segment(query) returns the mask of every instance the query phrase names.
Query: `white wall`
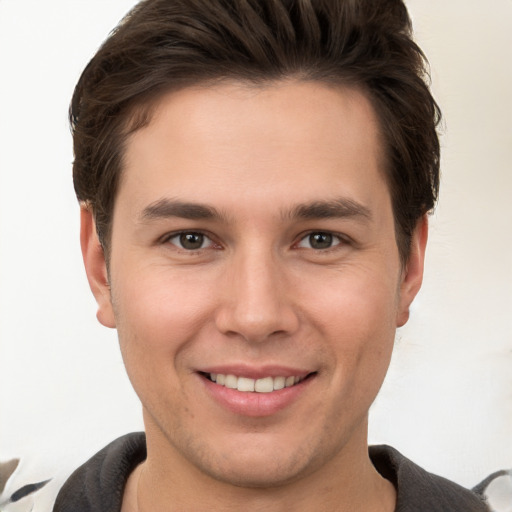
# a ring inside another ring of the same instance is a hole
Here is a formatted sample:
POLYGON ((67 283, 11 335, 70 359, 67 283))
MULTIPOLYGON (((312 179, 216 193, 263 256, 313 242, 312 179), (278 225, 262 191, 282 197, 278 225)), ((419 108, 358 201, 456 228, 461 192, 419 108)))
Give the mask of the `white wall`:
MULTIPOLYGON (((59 485, 71 470, 114 437, 141 428, 140 407, 124 373, 115 333, 99 326, 82 267, 78 238, 78 212, 71 181, 71 140, 67 126, 67 108, 77 76, 108 32, 133 4, 133 0, 0 0, 0 461, 19 455, 23 463, 10 488, 54 476, 54 481, 38 495, 34 512, 47 511, 59 485)), ((408 0, 418 39, 432 63, 434 90, 444 113, 442 200, 432 221, 425 282, 408 326, 400 332, 395 356, 388 379, 372 411, 371 441, 390 443, 430 470, 471 486, 493 470, 512 466, 512 153, 512 35, 512 2, 508 0, 408 0)))

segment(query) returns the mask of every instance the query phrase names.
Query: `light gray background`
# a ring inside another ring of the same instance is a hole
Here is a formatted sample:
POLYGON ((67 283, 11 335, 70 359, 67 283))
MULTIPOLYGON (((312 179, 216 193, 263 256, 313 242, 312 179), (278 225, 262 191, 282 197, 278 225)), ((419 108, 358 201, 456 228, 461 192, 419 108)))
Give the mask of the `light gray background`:
MULTIPOLYGON (((71 144, 66 115, 74 84, 85 64, 122 15, 134 4, 133 0, 0 0, 0 460, 21 456, 22 464, 6 492, 27 483, 53 477, 53 482, 36 496, 34 512, 48 511, 60 484, 73 468, 118 435, 142 428, 140 407, 126 377, 117 346, 116 333, 100 326, 95 319, 95 305, 82 268, 78 237, 78 207, 74 197, 71 178, 71 144)), ((396 352, 388 378, 372 412, 370 441, 390 443, 426 468, 470 487, 492 471, 512 466, 512 97, 512 0, 408 0, 418 40, 432 63, 434 91, 444 113, 442 194, 439 206, 432 220, 424 288, 415 302, 410 323, 399 332, 396 352)), ((22 502, 16 510, 29 510, 29 504, 22 502)))

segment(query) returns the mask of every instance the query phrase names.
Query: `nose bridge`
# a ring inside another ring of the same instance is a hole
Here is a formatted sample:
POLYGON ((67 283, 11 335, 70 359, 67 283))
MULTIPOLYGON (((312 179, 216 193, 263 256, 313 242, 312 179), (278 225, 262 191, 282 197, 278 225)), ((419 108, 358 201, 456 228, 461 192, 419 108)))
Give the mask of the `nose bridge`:
POLYGON ((228 287, 225 291, 227 295, 220 314, 219 328, 226 333, 236 333, 248 341, 253 342, 264 341, 273 335, 280 334, 289 334, 297 328, 298 320, 291 301, 287 281, 284 274, 284 263, 269 247, 261 242, 250 247, 241 248, 234 257, 229 267, 228 287))

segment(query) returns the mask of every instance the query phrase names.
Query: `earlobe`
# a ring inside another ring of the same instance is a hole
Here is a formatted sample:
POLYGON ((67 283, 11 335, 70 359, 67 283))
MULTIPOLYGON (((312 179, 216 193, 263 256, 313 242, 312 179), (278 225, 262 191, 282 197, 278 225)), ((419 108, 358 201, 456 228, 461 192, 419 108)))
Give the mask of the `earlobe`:
POLYGON ((110 288, 105 257, 104 252, 97 235, 94 218, 91 210, 87 206, 81 205, 81 224, 80 237, 82 253, 86 272, 89 284, 98 305, 97 317, 100 323, 107 327, 114 328, 116 327, 112 305, 110 288))
POLYGON ((428 217, 425 215, 419 219, 412 237, 409 259, 403 271, 400 289, 400 294, 397 315, 397 327, 401 327, 408 321, 410 306, 421 287, 423 278, 425 253, 428 236, 428 217))

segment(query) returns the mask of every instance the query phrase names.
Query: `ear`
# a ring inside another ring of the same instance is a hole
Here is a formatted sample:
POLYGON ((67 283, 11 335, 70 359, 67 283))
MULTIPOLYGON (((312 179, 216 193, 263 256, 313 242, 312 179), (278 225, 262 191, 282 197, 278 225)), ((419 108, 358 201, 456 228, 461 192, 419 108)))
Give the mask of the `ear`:
POLYGON ((94 218, 91 210, 85 206, 81 206, 81 227, 80 234, 81 248, 86 272, 89 284, 98 305, 97 320, 106 327, 114 328, 116 327, 111 298, 111 294, 104 252, 97 235, 94 218))
POLYGON ((425 253, 428 236, 428 220, 425 214, 418 222, 412 236, 409 259, 402 272, 399 301, 397 313, 397 327, 401 327, 408 321, 410 305, 421 288, 423 278, 425 253))

